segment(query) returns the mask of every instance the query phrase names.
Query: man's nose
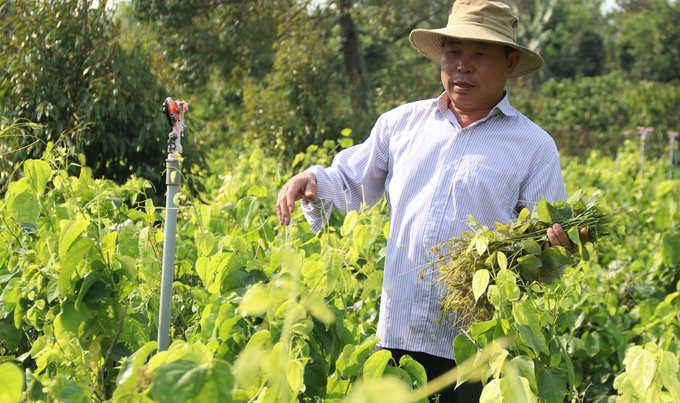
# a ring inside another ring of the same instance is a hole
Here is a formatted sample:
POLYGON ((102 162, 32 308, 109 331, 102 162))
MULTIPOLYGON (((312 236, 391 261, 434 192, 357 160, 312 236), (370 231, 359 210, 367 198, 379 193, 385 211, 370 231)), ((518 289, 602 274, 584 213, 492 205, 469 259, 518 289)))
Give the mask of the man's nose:
POLYGON ((462 73, 469 73, 473 71, 473 64, 469 56, 463 56, 459 58, 456 70, 462 73))

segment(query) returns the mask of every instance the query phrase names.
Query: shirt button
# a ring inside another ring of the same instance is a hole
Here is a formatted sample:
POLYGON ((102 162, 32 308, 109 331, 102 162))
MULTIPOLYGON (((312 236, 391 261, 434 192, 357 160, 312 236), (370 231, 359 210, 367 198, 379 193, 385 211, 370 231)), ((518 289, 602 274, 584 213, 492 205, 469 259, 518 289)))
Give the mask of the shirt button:
POLYGON ((441 204, 438 202, 436 202, 434 203, 435 207, 437 207, 441 204))

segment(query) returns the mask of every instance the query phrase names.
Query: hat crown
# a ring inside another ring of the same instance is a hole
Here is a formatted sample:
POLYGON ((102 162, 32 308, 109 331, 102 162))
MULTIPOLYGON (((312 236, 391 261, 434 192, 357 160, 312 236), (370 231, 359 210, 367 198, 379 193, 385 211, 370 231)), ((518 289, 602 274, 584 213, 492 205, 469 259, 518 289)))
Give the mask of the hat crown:
POLYGON ((500 2, 483 0, 457 0, 453 4, 447 27, 458 25, 472 24, 481 26, 495 31, 502 35, 507 37, 516 43, 516 30, 518 19, 511 9, 508 5, 500 2))

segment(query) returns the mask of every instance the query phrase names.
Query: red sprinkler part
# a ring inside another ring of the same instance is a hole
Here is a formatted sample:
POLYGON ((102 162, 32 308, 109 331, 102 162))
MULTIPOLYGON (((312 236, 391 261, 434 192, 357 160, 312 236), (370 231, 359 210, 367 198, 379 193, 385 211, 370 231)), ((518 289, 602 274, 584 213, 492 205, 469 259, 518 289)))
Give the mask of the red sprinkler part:
POLYGON ((184 114, 188 109, 189 106, 187 102, 183 101, 174 101, 171 97, 167 97, 162 107, 172 131, 168 136, 168 154, 171 155, 176 152, 181 154, 183 150, 181 144, 181 139, 186 133, 186 127, 184 123, 184 114))

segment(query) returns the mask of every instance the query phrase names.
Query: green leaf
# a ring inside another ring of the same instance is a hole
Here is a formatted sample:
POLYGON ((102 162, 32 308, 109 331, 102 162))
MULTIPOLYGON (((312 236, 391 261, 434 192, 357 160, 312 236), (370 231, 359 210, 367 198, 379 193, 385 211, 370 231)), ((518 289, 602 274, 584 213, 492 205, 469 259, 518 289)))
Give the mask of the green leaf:
POLYGON ((531 254, 536 255, 540 255, 542 251, 542 250, 541 246, 532 238, 528 238, 523 241, 522 242, 522 246, 525 251, 531 254))
POLYGON ((497 273, 496 281, 498 289, 499 289, 501 298, 507 301, 513 301, 517 300, 520 296, 520 291, 517 285, 517 277, 509 270, 502 270, 497 273))
POLYGON ((153 200, 149 198, 145 200, 145 212, 150 216, 154 215, 156 210, 155 205, 154 207, 153 200))
POLYGON ((588 333, 585 340, 584 346, 585 350, 590 357, 594 357, 596 355, 600 352, 600 336, 598 332, 594 331, 595 332, 588 333))
POLYGON ((660 231, 664 231, 672 220, 673 214, 669 206, 667 205, 663 205, 658 208, 654 214, 654 221, 656 228, 660 231))
POLYGON ((15 351, 19 347, 21 340, 23 336, 23 329, 17 328, 14 322, 13 317, 8 317, 0 320, 0 339, 2 342, 2 346, 9 351, 15 351))
POLYGON ((475 272, 472 283, 472 287, 474 298, 475 296, 475 301, 478 301, 480 297, 484 294, 486 290, 490 280, 490 274, 486 269, 482 269, 475 272))
POLYGON ((266 312, 270 305, 269 297, 270 293, 268 288, 260 284, 254 284, 248 291, 243 298, 239 307, 239 311, 251 316, 256 317, 261 315, 266 312))
POLYGON ((83 282, 80 289, 75 305, 76 311, 81 311, 84 296, 86 295, 91 286, 97 282, 101 277, 99 272, 94 271, 86 274, 83 278, 83 282))
POLYGON ((580 245, 579 248, 579 252, 582 260, 585 261, 589 261, 590 259, 590 254, 586 246, 584 245, 580 245))
POLYGON ((24 164, 24 173, 32 191, 39 195, 43 194, 52 172, 50 165, 46 162, 41 160, 27 160, 24 164))
POLYGON ((568 204, 572 204, 579 200, 581 197, 582 193, 582 189, 577 189, 579 190, 574 191, 569 197, 567 201, 568 204))
POLYGON ((1 298, 0 297, 2 304, 1 309, 3 314, 3 318, 7 318, 14 309, 18 301, 18 298, 22 291, 20 286, 21 280, 17 277, 13 277, 8 283, 3 290, 1 298))
POLYGON ((368 227, 364 225, 359 224, 354 227, 353 234, 353 240, 355 245, 360 249, 365 249, 373 239, 373 235, 368 227))
POLYGON ((256 198, 252 196, 248 196, 240 200, 237 207, 237 220, 241 227, 242 231, 246 232, 256 214, 259 204, 256 198))
POLYGON ((346 214, 343 224, 341 228, 340 232, 342 236, 348 236, 353 230, 357 222, 358 218, 358 213, 353 210, 346 214))
POLYGON ((664 387, 672 393, 673 391, 678 389, 678 379, 677 375, 678 369, 678 357, 674 354, 667 351, 663 351, 660 358, 659 363, 659 372, 661 376, 664 387))
POLYGON ((531 388, 534 393, 537 393, 538 389, 535 373, 535 365, 533 360, 527 356, 521 355, 513 358, 511 362, 516 365, 519 370, 520 374, 527 379, 531 388))
POLYGON ((339 143, 342 148, 349 148, 353 146, 354 144, 354 142, 352 138, 344 138, 339 141, 339 143))
POLYGON ((549 249, 556 253, 558 253, 557 254, 559 258, 559 264, 568 265, 574 264, 576 262, 575 261, 571 253, 567 251, 564 247, 560 246, 551 246, 549 249))
POLYGON ((546 343, 545 338, 542 333, 534 333, 532 329, 529 325, 525 325, 515 324, 520 334, 521 341, 527 346, 533 350, 537 356, 542 352, 549 356, 549 350, 546 343))
POLYGON ((560 348, 563 359, 567 367, 567 372, 569 384, 573 386, 579 386, 576 383, 576 378, 573 364, 571 358, 568 353, 568 344, 566 338, 563 336, 556 336, 554 340, 557 342, 560 348))
POLYGON ((661 182, 660 182, 657 187, 655 193, 655 198, 658 199, 663 197, 667 194, 675 189, 679 181, 675 180, 666 180, 661 182))
POLYGON ((288 367, 286 372, 288 384, 292 390, 296 392, 300 390, 303 384, 304 378, 304 367, 302 363, 298 360, 292 360, 288 363, 288 367))
POLYGON ((222 322, 219 329, 219 336, 222 341, 227 342, 231 337, 234 332, 232 330, 235 324, 239 322, 243 318, 239 315, 233 317, 222 322))
POLYGON ((88 238, 82 237, 77 239, 73 245, 61 260, 61 269, 58 278, 58 286, 59 292, 62 297, 66 297, 71 292, 72 276, 73 272, 82 259, 94 246, 94 242, 88 238))
POLYGON ((386 367, 388 363, 392 358, 392 353, 388 350, 381 350, 371 355, 365 363, 363 369, 363 380, 368 381, 377 380, 381 378, 386 367))
POLYGON ((375 336, 371 336, 362 342, 353 352, 349 358, 348 362, 343 373, 344 377, 354 376, 358 376, 365 362, 371 354, 375 345, 379 341, 375 336))
POLYGON ((20 401, 24 383, 24 376, 22 371, 13 363, 4 363, 0 365, 0 401, 8 403, 15 403, 20 401))
POLYGON ((522 221, 526 220, 530 215, 531 214, 529 210, 527 208, 523 208, 520 212, 518 216, 518 218, 522 221))
POLYGON ((559 253, 551 248, 549 248, 544 251, 538 257, 541 262, 543 267, 549 270, 556 272, 560 263, 560 257, 559 253))
POLYGON ((196 266, 196 272, 210 292, 219 291, 219 289, 222 285, 222 279, 223 279, 230 274, 240 265, 232 252, 222 252, 208 258, 203 256, 197 259, 196 266))
POLYGON ((302 274, 305 281, 310 289, 318 286, 319 283, 323 280, 324 274, 324 266, 323 262, 317 261, 313 261, 307 260, 304 264, 302 268, 302 274))
POLYGON ((662 239, 661 253, 664 263, 670 266, 676 266, 680 265, 680 234, 665 233, 662 239))
POLYGON ((426 372, 422 364, 421 364, 408 355, 403 355, 399 362, 400 367, 404 369, 408 373, 412 380, 416 383, 415 387, 417 388, 426 385, 428 380, 426 372))
POLYGON ((204 230, 208 229, 211 221, 212 211, 211 206, 202 204, 195 208, 196 212, 196 217, 199 223, 199 227, 204 230))
POLYGON ((487 251, 488 245, 488 239, 484 236, 481 235, 476 237, 475 246, 477 253, 481 256, 487 251))
POLYGON ((268 193, 267 189, 265 186, 253 185, 247 192, 247 196, 264 197, 266 197, 268 193))
POLYGON ((498 397, 503 396, 501 381, 500 379, 493 379, 485 385, 482 391, 479 401, 482 402, 496 403, 497 402, 503 402, 502 398, 499 399, 498 397))
POLYGON ((236 381, 231 367, 228 363, 221 360, 214 360, 208 369, 206 380, 200 393, 192 403, 212 402, 231 403, 236 387, 236 381))
POLYGON ((541 401, 548 403, 563 403, 568 392, 566 375, 562 369, 558 368, 548 368, 543 374, 540 381, 538 395, 541 396, 541 401))
POLYGON ((16 223, 24 223, 37 224, 38 217, 40 216, 40 208, 38 199, 35 193, 25 192, 15 197, 12 207, 12 214, 16 223))
POLYGON ((577 245, 581 245, 579 233, 579 229, 576 227, 571 227, 567 232, 568 237, 572 243, 572 244, 577 245))
POLYGON ((315 319, 325 324, 335 323, 336 317, 333 311, 328 307, 323 299, 317 295, 317 298, 309 298, 309 303, 305 307, 311 312, 315 319))
POLYGON ((378 289, 378 294, 380 294, 379 290, 381 289, 383 283, 384 271, 378 270, 374 272, 364 281, 362 289, 361 299, 364 300, 369 297, 371 292, 378 289))
POLYGON ((454 347, 454 356, 455 360, 459 365, 463 363, 469 359, 477 354, 478 350, 474 343, 464 334, 462 333, 455 337, 453 345, 454 347))
POLYGON ((634 346, 629 350, 624 362, 629 378, 635 389, 640 396, 645 396, 653 381, 656 370, 656 359, 653 353, 646 348, 643 348, 639 346, 634 346))
POLYGON ((478 341, 480 340, 480 336, 488 332, 492 334, 494 329, 498 324, 498 320, 494 319, 489 321, 479 322, 475 323, 470 326, 470 335, 473 339, 478 341))
POLYGON ((55 299, 59 297, 59 292, 57 279, 51 279, 48 284, 47 291, 47 302, 51 304, 55 299))
POLYGON ((341 271, 344 266, 344 255, 342 251, 338 249, 332 248, 325 248, 322 253, 321 260, 324 265, 324 272, 330 281, 335 281, 339 276, 341 271))
POLYGON ((150 387, 150 391, 155 401, 160 401, 168 403, 184 403, 198 396, 206 381, 209 364, 199 364, 195 362, 186 360, 177 360, 160 366, 157 370, 150 387))
POLYGON ((214 247, 216 243, 215 236, 210 232, 198 232, 195 237, 196 245, 198 252, 206 256, 210 256, 214 247))
POLYGON ((539 258, 534 255, 526 255, 517 259, 519 265, 518 267, 521 274, 523 278, 528 281, 534 281, 540 274, 540 268, 543 264, 539 258))
POLYGON ((81 235, 87 228, 90 224, 90 222, 85 220, 76 221, 62 220, 60 223, 59 252, 60 257, 63 258, 70 249, 73 244, 78 240, 81 235))
POLYGON ((553 225, 553 221, 549 210, 548 204, 545 199, 543 196, 537 206, 537 211, 539 219, 543 222, 549 224, 553 225))
POLYGON ((123 360, 121 364, 121 368, 116 381, 119 386, 126 382, 146 361, 149 355, 154 351, 158 349, 158 345, 156 341, 151 341, 147 343, 134 353, 123 360))
POLYGON ((319 397, 325 397, 326 387, 328 380, 328 375, 326 369, 325 361, 323 356, 312 344, 310 350, 309 358, 312 358, 305 367, 304 379, 304 383, 307 389, 307 392, 313 392, 309 389, 319 388, 313 391, 319 397))
POLYGON ((81 324, 91 317, 91 313, 87 312, 79 312, 75 310, 74 303, 69 301, 61 303, 61 312, 54 318, 54 334, 57 340, 70 340, 79 335, 79 328, 81 324))
POLYGON ((508 265, 508 263, 506 255, 502 252, 498 251, 497 253, 496 251, 497 260, 500 270, 506 270, 508 265))
POLYGON ((515 304, 512 309, 513 317, 518 324, 528 326, 533 336, 530 340, 538 339, 538 344, 534 342, 533 344, 540 350, 549 354, 545 339, 542 333, 542 329, 540 325, 540 316, 537 310, 531 301, 528 300, 522 301, 515 304))

